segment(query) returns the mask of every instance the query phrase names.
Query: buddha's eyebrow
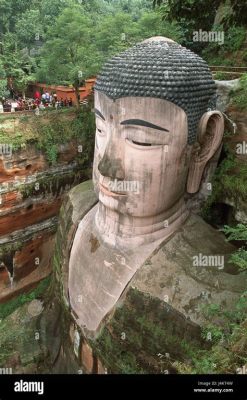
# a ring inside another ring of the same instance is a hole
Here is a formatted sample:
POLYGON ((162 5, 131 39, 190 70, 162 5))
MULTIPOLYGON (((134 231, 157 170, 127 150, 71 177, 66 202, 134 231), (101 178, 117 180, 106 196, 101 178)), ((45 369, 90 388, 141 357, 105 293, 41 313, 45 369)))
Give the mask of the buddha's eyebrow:
POLYGON ((105 121, 105 118, 100 111, 95 108, 94 107, 93 112, 95 112, 95 114, 99 116, 99 117, 105 121))
POLYGON ((169 132, 170 131, 166 129, 159 126, 153 124, 147 121, 142 120, 138 119, 130 119, 121 122, 121 125, 134 125, 143 126, 151 128, 158 130, 169 132))

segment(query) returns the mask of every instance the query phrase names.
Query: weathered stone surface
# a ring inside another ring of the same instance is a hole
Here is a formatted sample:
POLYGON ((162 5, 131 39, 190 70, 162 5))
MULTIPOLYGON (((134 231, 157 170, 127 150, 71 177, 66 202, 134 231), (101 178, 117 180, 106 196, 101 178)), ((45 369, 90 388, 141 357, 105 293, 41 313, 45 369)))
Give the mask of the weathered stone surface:
MULTIPOLYGON (((72 142, 61 145, 58 150, 58 160, 56 166, 49 166, 43 153, 36 149, 34 145, 28 145, 18 151, 14 151, 12 155, 5 155, 0 157, 0 265, 0 302, 6 301, 18 294, 33 287, 37 282, 45 277, 51 272, 50 259, 53 252, 54 235, 57 227, 57 218, 64 194, 72 187, 87 176, 88 171, 81 171, 74 159, 77 153, 76 143, 72 142)), ((9 121, 7 125, 3 125, 4 130, 13 128, 9 121)))
POLYGON ((227 141, 227 144, 237 158, 243 161, 247 162, 247 151, 245 147, 245 145, 247 142, 247 116, 246 111, 242 111, 237 109, 236 107, 231 105, 227 109, 227 115, 228 115, 230 119, 234 121, 236 125, 236 131, 235 135, 229 137, 227 141), (243 149, 242 154, 238 150, 238 153, 236 145, 243 143, 243 149))
MULTIPOLYGON (((228 137, 225 140, 227 147, 236 160, 236 164, 235 168, 231 171, 231 175, 237 174, 235 175, 238 176, 240 167, 244 171, 246 165, 247 159, 247 116, 245 110, 239 110, 236 106, 230 105, 226 108, 226 113, 231 120, 236 124, 236 130, 235 134, 228 137)), ((233 189, 231 194, 226 189, 225 192, 221 195, 220 202, 228 205, 232 207, 232 213, 236 221, 240 223, 247 223, 247 202, 246 196, 243 192, 241 196, 235 194, 233 189)))
POLYGON ((56 253, 54 259, 54 265, 61 304, 63 304, 62 314, 67 321, 63 343, 67 355, 60 356, 55 367, 60 372, 72 369, 76 374, 74 362, 86 373, 95 362, 94 370, 100 373, 140 373, 177 373, 174 361, 190 363, 190 353, 201 348, 208 348, 209 344, 201 338, 201 327, 206 322, 200 310, 201 306, 212 303, 222 304, 226 308, 231 309, 232 305, 246 287, 247 279, 246 274, 238 274, 228 262, 228 256, 234 250, 233 246, 226 242, 223 235, 204 222, 200 217, 192 215, 170 240, 161 244, 159 247, 137 272, 112 310, 102 322, 101 328, 95 335, 83 339, 81 367, 79 360, 74 361, 73 340, 69 336, 69 327, 76 319, 69 307, 69 299, 67 295, 67 278, 68 258, 71 245, 78 223, 87 210, 95 204, 96 199, 89 182, 85 182, 69 192, 61 209, 59 229, 56 240, 56 253), (207 255, 225 255, 225 266, 222 270, 216 267, 194 267, 192 257, 201 253, 207 255))
POLYGON ((61 309, 59 305, 56 301, 51 301, 48 305, 46 301, 40 320, 40 330, 42 333, 41 339, 43 344, 47 350, 48 355, 47 362, 50 368, 55 362, 59 356, 61 348, 61 344, 63 333, 61 330, 61 309))
POLYGON ((61 204, 61 198, 57 199, 52 202, 49 201, 49 198, 43 199, 38 203, 33 203, 29 200, 20 207, 16 209, 13 207, 10 212, 6 215, 2 214, 0 220, 0 230, 3 236, 8 235, 13 232, 22 228, 24 229, 29 226, 42 221, 53 217, 58 214, 61 204))
POLYGON ((39 373, 39 364, 42 364, 47 355, 47 349, 42 345, 41 334, 39 324, 40 314, 36 316, 31 315, 28 311, 29 304, 25 304, 0 322, 0 346, 1 350, 0 357, 0 367, 8 368, 12 368, 12 372, 15 374, 22 373, 39 373))
POLYGON ((167 301, 169 305, 181 313, 187 318, 200 325, 205 321, 201 312, 201 307, 206 303, 222 304, 227 309, 231 309, 233 303, 245 289, 247 285, 247 278, 246 274, 240 274, 232 275, 226 271, 231 271, 231 266, 228 262, 229 255, 236 249, 233 246, 226 242, 223 234, 217 232, 209 225, 204 222, 200 217, 192 215, 178 231, 168 242, 163 244, 159 250, 139 269, 130 285, 141 292, 146 293, 163 301, 167 301), (210 266, 193 266, 193 257, 201 255, 224 255, 224 270, 220 265, 210 266))
POLYGON ((10 299, 21 293, 24 289, 29 290, 40 281, 51 273, 51 266, 50 262, 54 244, 54 234, 56 230, 57 222, 57 218, 52 218, 54 219, 44 221, 40 224, 34 225, 28 228, 23 232, 22 230, 14 232, 10 235, 0 239, 1 259, 5 266, 5 278, 3 275, 0 281, 0 303, 10 299), (11 281, 11 275, 12 274, 13 278, 11 281))
POLYGON ((239 197, 237 200, 233 198, 230 198, 227 196, 222 199, 224 203, 228 205, 233 207, 234 212, 234 216, 235 220, 241 223, 247 224, 247 203, 239 197))
POLYGON ((20 280, 13 284, 11 288, 9 281, 10 280, 6 281, 5 285, 1 282, 0 290, 1 288, 0 303, 1 303, 5 302, 20 294, 28 291, 32 289, 43 279, 47 277, 51 273, 51 269, 49 264, 48 263, 44 263, 43 267, 41 262, 41 264, 36 269, 28 274, 25 278, 20 280))
MULTIPOLYGON (((55 369, 52 371, 52 365, 60 358, 63 351, 61 348, 61 342, 63 335, 61 328, 61 310, 59 304, 55 301, 48 304, 45 297, 45 302, 38 300, 34 300, 21 306, 10 315, 0 321, 0 346, 1 350, 0 357, 0 368, 12 369, 12 374, 26 374, 60 372, 55 369)), ((75 368, 72 373, 78 373, 78 367, 74 361, 75 368)))
POLYGON ((81 359, 81 363, 84 367, 85 371, 88 373, 92 373, 93 371, 94 361, 93 352, 90 346, 86 343, 82 343, 81 348, 81 355, 80 353, 81 359))
POLYGON ((217 90, 217 104, 216 102, 217 109, 221 111, 221 112, 225 112, 230 102, 230 92, 236 90, 240 87, 240 83, 238 78, 233 80, 225 81, 215 81, 217 90))
POLYGON ((48 164, 45 159, 44 155, 33 146, 28 146, 27 148, 14 153, 10 156, 6 155, 0 159, 0 183, 10 182, 16 179, 16 177, 25 177, 28 175, 43 171, 48 168, 48 164))
POLYGON ((72 189, 65 197, 60 213, 59 223, 56 241, 53 264, 54 266, 57 279, 61 282, 61 288, 67 300, 68 286, 68 271, 69 255, 73 239, 80 220, 85 216, 92 206, 96 204, 97 198, 93 190, 92 181, 86 181, 72 189))
POLYGON ((227 256, 234 248, 224 241, 224 237, 196 216, 192 216, 176 234, 167 242, 139 269, 120 299, 115 309, 104 322, 104 327, 95 339, 89 341, 98 356, 111 373, 136 373, 151 372, 156 373, 177 372, 172 360, 182 361, 189 363, 190 356, 189 349, 193 352, 209 344, 201 339, 200 328, 206 321, 202 312, 202 307, 207 304, 220 304, 225 309, 231 310, 234 303, 246 288, 247 278, 246 274, 233 275, 228 273, 227 256), (216 267, 193 267, 192 257, 200 253, 207 254, 226 254, 226 267, 224 272, 216 267), (168 359, 164 354, 169 354, 168 359))

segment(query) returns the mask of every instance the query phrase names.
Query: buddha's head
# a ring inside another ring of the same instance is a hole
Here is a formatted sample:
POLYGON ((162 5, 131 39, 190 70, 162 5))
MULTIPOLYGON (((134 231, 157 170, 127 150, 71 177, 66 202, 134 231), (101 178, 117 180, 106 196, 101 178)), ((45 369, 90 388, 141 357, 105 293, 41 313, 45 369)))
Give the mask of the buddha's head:
POLYGON ((215 85, 206 62, 192 52, 169 39, 159 37, 149 39, 112 58, 104 67, 96 82, 95 94, 96 134, 93 178, 95 189, 99 196, 100 205, 119 213, 120 218, 155 218, 173 207, 184 196, 185 192, 194 193, 198 191, 205 166, 212 157, 221 143, 223 131, 223 116, 217 111, 210 111, 210 104, 215 95, 215 85))

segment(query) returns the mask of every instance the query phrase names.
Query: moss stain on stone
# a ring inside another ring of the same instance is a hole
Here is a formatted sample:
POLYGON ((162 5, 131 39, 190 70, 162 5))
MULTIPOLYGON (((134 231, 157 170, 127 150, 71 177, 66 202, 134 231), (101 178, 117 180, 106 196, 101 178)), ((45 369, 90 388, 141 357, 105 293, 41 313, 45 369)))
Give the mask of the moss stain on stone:
POLYGON ((186 321, 178 330, 178 325, 176 319, 180 317, 165 308, 158 299, 153 298, 148 295, 144 296, 142 293, 135 289, 130 289, 127 295, 124 306, 117 308, 112 320, 110 321, 95 340, 91 340, 91 345, 97 355, 108 369, 111 373, 163 373, 168 370, 171 373, 176 373, 176 368, 171 364, 175 360, 179 360, 182 362, 189 360, 192 354, 203 346, 200 336, 200 332, 197 332, 197 339, 191 339, 191 330, 197 330, 193 327, 186 327, 186 321), (165 354, 169 354, 169 358, 165 358, 165 354), (142 313, 145 308, 145 315, 142 313), (163 355, 161 359, 159 355, 163 355))
POLYGON ((97 252, 96 251, 100 246, 100 244, 97 238, 92 234, 91 234, 89 242, 90 242, 91 246, 91 253, 97 252))

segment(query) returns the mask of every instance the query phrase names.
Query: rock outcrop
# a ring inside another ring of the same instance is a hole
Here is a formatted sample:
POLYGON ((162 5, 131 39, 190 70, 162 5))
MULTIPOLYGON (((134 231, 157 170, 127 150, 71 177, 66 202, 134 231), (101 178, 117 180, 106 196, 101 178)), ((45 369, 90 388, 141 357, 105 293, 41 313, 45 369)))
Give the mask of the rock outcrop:
MULTIPOLYGON (((19 118, 1 116, 0 124, 0 142, 5 141, 0 147, 4 150, 8 149, 7 145, 11 151, 6 152, 2 151, 0 157, 0 303, 5 301, 33 287, 42 279, 51 273, 50 259, 53 252, 54 238, 58 222, 57 218, 62 202, 64 194, 75 185, 88 178, 88 170, 80 167, 84 156, 81 145, 83 132, 75 137, 71 136, 64 140, 61 133, 61 140, 54 144, 49 142, 49 136, 45 148, 41 146, 43 137, 39 141, 39 135, 46 135, 45 130, 39 132, 39 119, 34 121, 32 117, 24 117, 24 122, 19 118), (54 154, 56 150, 54 163, 47 156, 51 148, 54 154)), ((63 123, 68 124, 72 123, 75 116, 71 111, 59 116, 58 112, 54 118, 54 112, 45 116, 45 123, 49 124, 49 118, 56 124, 55 117, 60 123, 56 132, 59 140, 59 130, 63 128, 63 123)))

